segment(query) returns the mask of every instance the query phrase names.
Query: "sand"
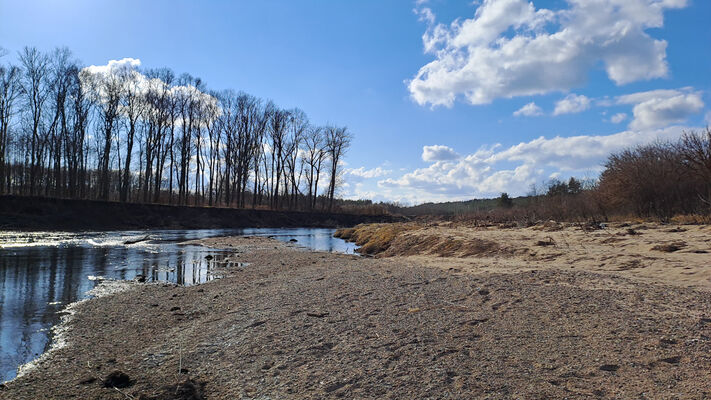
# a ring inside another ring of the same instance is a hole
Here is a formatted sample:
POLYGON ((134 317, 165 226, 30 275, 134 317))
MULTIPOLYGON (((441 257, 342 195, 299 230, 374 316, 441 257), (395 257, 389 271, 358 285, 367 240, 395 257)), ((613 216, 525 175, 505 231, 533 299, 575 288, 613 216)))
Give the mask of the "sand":
POLYGON ((43 358, 33 370, 0 389, 0 399, 72 398, 91 399, 146 399, 191 398, 226 399, 381 398, 510 399, 579 398, 702 399, 711 397, 711 294, 708 290, 709 254, 695 252, 709 249, 708 227, 684 227, 684 232, 666 232, 675 227, 616 227, 587 233, 575 228, 484 229, 451 225, 429 225, 403 233, 422 237, 394 239, 390 257, 373 258, 311 252, 265 238, 218 238, 201 241, 204 245, 234 250, 229 260, 250 263, 244 268, 226 268, 225 278, 194 287, 138 283, 119 293, 80 303, 66 326, 66 345, 43 358), (432 235, 473 244, 483 252, 471 255, 472 246, 430 246, 448 254, 398 256, 398 245, 418 243, 432 235), (683 249, 668 253, 650 247, 684 241, 683 249), (483 240, 495 242, 497 246, 480 246, 483 240), (628 228, 642 235, 626 235, 628 228))
MULTIPOLYGON (((382 257, 400 256, 409 261, 419 260, 441 268, 457 268, 470 273, 512 272, 517 273, 531 269, 563 270, 595 272, 630 278, 636 281, 706 289, 711 289, 711 225, 663 225, 651 223, 621 223, 605 224, 605 229, 584 229, 574 224, 561 224, 552 222, 525 228, 473 227, 466 224, 446 223, 413 224, 394 239, 389 248, 376 255, 382 257), (451 246, 452 243, 462 243, 459 247, 451 246), (493 246, 484 246, 481 242, 488 242, 493 246)), ((376 224, 376 226, 406 225, 402 224, 376 224)))

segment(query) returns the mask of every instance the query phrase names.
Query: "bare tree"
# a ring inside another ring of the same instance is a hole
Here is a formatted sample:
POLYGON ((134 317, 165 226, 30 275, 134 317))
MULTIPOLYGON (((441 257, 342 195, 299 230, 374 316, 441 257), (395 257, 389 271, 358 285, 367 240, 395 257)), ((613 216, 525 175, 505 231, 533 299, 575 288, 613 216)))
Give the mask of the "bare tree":
POLYGON ((711 130, 708 126, 703 132, 698 132, 690 131, 683 134, 677 148, 687 165, 700 180, 705 187, 702 193, 697 194, 701 200, 711 209, 711 130))
POLYGON ((12 120, 16 113, 15 104, 20 92, 19 80, 20 70, 17 66, 7 65, 0 65, 0 194, 9 191, 10 180, 8 172, 6 167, 8 158, 8 147, 10 136, 9 137, 12 120))
POLYGON ((310 127, 307 131, 304 142, 306 147, 305 152, 303 155, 304 161, 308 168, 306 175, 306 179, 308 184, 308 209, 314 209, 318 191, 318 184, 322 165, 326 155, 325 149, 324 128, 320 127, 310 127))
POLYGON ((193 131, 194 141, 195 175, 194 204, 197 205, 204 200, 204 159, 203 131, 209 122, 208 121, 214 114, 212 108, 217 106, 213 102, 214 99, 204 93, 205 90, 204 85, 200 79, 196 77, 195 81, 194 92, 195 122, 193 131))
POLYGON ((69 192, 70 196, 82 198, 86 197, 86 169, 87 161, 86 156, 88 153, 85 145, 87 128, 89 123, 89 117, 90 103, 79 77, 79 69, 76 65, 71 67, 69 73, 70 81, 68 93, 70 105, 68 106, 68 110, 71 127, 65 140, 65 163, 68 170, 69 192))
MULTIPOLYGON (((52 99, 53 113, 53 117, 49 129, 50 142, 49 149, 49 157, 53 170, 53 190, 55 196, 62 196, 63 189, 62 180, 62 151, 64 147, 64 141, 68 133, 68 125, 66 109, 66 102, 69 89, 71 82, 71 75, 74 70, 71 60, 71 52, 66 48, 60 48, 55 50, 50 59, 51 70, 50 87, 52 99)), ((47 184, 49 190, 50 181, 48 178, 47 184)))
POLYGON ((224 119, 223 119, 220 111, 223 97, 222 94, 213 92, 211 96, 215 98, 216 102, 214 108, 210 109, 211 114, 208 118, 206 128, 208 136, 207 148, 208 182, 208 205, 213 206, 215 200, 216 182, 219 182, 220 172, 220 149, 222 142, 222 137, 221 133, 223 128, 224 119))
POLYGON ((196 95, 193 84, 197 80, 188 74, 183 74, 179 80, 179 84, 175 93, 178 97, 180 106, 182 134, 178 143, 179 153, 180 156, 178 180, 179 188, 179 203, 184 205, 187 204, 189 185, 189 170, 190 166, 193 141, 193 132, 198 124, 199 103, 199 99, 196 95))
POLYGON ((326 138, 326 150, 331 161, 330 168, 330 179, 328 195, 328 208, 330 212, 333 207, 333 203, 340 170, 340 165, 343 156, 347 151, 350 145, 352 139, 351 135, 348 131, 347 127, 341 127, 329 126, 325 128, 326 138))
MULTIPOLYGON (((168 111, 168 117, 166 121, 169 131, 166 152, 170 159, 168 170, 169 179, 168 200, 169 204, 173 204, 174 188, 174 179, 177 179, 177 167, 175 151, 176 143, 176 124, 180 116, 179 100, 175 93, 170 92, 170 93, 167 97, 165 105, 168 111)), ((172 82, 173 75, 171 71, 167 71, 166 76, 172 82)))
POLYGON ((274 108, 267 104, 262 106, 260 101, 260 105, 255 120, 255 128, 251 143, 251 153, 254 183, 252 197, 252 208, 255 208, 257 203, 261 203, 261 199, 263 192, 263 186, 266 181, 266 155, 264 149, 264 142, 274 108), (260 164, 265 166, 263 175, 260 175, 260 164))
POLYGON ((171 86, 174 78, 173 72, 168 69, 149 70, 147 74, 150 83, 145 94, 146 108, 146 133, 144 141, 144 154, 143 195, 144 202, 148 202, 153 192, 152 201, 157 202, 159 198, 164 166, 167 157, 170 152, 168 146, 170 142, 166 139, 168 132, 173 132, 173 106, 172 98, 175 94, 171 86))
POLYGON ((641 216, 655 216, 663 220, 668 220, 676 213, 692 212, 695 204, 690 201, 689 193, 693 192, 694 182, 688 179, 688 171, 684 170, 681 156, 670 143, 656 142, 620 152, 610 156, 601 175, 599 189, 605 196, 612 209, 621 210, 629 210, 641 216))
POLYGON ((99 192, 99 198, 108 200, 111 186, 110 173, 111 155, 115 131, 118 125, 120 115, 119 110, 120 102, 123 92, 123 81, 117 71, 112 69, 95 73, 85 69, 80 74, 81 82, 87 87, 97 112, 98 123, 100 127, 101 146, 98 150, 99 192))
POLYGON ((222 157, 224 161, 224 172, 220 181, 220 187, 218 190, 219 194, 224 194, 224 203, 229 206, 232 200, 232 179, 234 167, 234 154, 236 147, 236 117, 235 112, 237 101, 237 97, 234 91, 228 90, 222 93, 221 98, 222 113, 220 117, 220 130, 219 135, 223 136, 224 148, 222 152, 222 157))
POLYGON ((297 202, 298 198, 300 181, 303 170, 301 167, 303 163, 299 164, 300 149, 309 126, 309 121, 305 112, 297 108, 290 111, 289 116, 289 130, 290 132, 286 148, 285 157, 285 164, 290 183, 291 191, 289 201, 289 207, 293 209, 298 206, 297 202))
POLYGON ((43 113, 45 109, 45 104, 51 89, 47 81, 49 65, 48 57, 35 48, 25 47, 19 55, 19 59, 23 67, 22 72, 21 89, 25 102, 25 111, 30 123, 30 144, 29 155, 30 161, 29 194, 35 196, 38 176, 42 167, 44 150, 41 138, 43 126, 43 113))
POLYGON ((144 88, 145 83, 141 74, 132 67, 122 69, 117 72, 118 77, 121 81, 122 90, 119 102, 119 109, 120 115, 126 126, 125 135, 125 147, 126 155, 124 161, 124 166, 120 183, 120 201, 124 202, 128 201, 131 182, 131 166, 134 143, 139 123, 144 116, 145 104, 144 88))
POLYGON ((275 108, 271 115, 269 129, 269 133, 271 140, 271 182, 272 186, 271 191, 271 204, 272 208, 278 209, 280 205, 279 200, 279 193, 281 178, 283 170, 283 157, 289 119, 289 113, 288 111, 275 108))

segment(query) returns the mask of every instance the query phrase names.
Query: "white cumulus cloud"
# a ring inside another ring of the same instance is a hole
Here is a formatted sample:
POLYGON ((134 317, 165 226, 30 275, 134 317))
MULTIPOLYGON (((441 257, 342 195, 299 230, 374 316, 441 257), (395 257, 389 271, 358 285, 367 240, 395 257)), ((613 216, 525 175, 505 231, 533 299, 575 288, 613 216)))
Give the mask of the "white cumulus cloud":
MULTIPOLYGON (((423 40, 425 52, 434 55, 434 60, 422 67, 408 84, 411 96, 419 105, 452 106, 456 98, 463 98, 471 104, 486 104, 496 99, 549 93, 556 91, 566 91, 584 84, 590 71, 601 63, 609 78, 618 85, 667 76, 668 72, 666 57, 667 41, 651 37, 647 29, 663 27, 665 10, 686 7, 687 0, 567 0, 568 8, 553 10, 535 7, 534 3, 527 0, 482 0, 472 18, 456 20, 448 25, 429 22, 423 40)), ((429 10, 420 12, 423 21, 435 21, 434 14, 429 10)))
POLYGON ((624 121, 628 118, 628 115, 625 113, 618 113, 614 115, 613 115, 610 120, 613 123, 618 124, 624 121))
POLYGON ((407 172, 399 177, 380 180, 378 184, 381 191, 393 198, 407 197, 411 202, 463 200, 476 197, 495 196, 501 192, 506 192, 513 195, 523 195, 528 191, 531 184, 540 183, 552 176, 564 176, 593 177, 602 170, 604 162, 610 154, 639 144, 650 143, 657 139, 672 140, 680 136, 686 128, 681 126, 668 127, 670 128, 642 131, 625 131, 609 135, 583 135, 571 137, 541 137, 506 148, 496 145, 453 160, 439 160, 426 167, 407 172))
POLYGON ((583 95, 570 94, 561 100, 556 103, 553 115, 560 115, 565 114, 578 113, 587 110, 590 106, 590 99, 583 95))
POLYGON ((633 104, 633 119, 629 127, 634 130, 651 129, 663 127, 673 124, 685 122, 689 117, 702 111, 704 107, 701 93, 690 88, 668 90, 655 90, 630 94, 617 97, 617 104, 633 104))
POLYGON ((461 156, 451 148, 447 146, 441 145, 434 145, 430 146, 423 146, 422 160, 428 162, 445 161, 458 159, 461 156))
MULTIPOLYGON (((93 65, 83 68, 80 73, 80 81, 90 95, 95 96, 101 103, 106 103, 109 90, 124 93, 129 90, 135 95, 143 96, 150 92, 164 93, 176 99, 189 99, 202 108, 204 118, 215 117, 221 112, 217 99, 213 96, 200 90, 192 84, 182 85, 170 85, 159 78, 146 76, 139 68, 142 61, 132 58, 124 58, 120 60, 111 60, 105 65, 93 65)), ((125 112, 125 107, 120 105, 119 111, 125 112)), ((183 119, 177 119, 176 124, 181 125, 183 119)), ((150 108, 150 103, 146 104, 150 108)))
POLYGON ((82 68, 89 73, 94 74, 104 74, 117 73, 122 70, 132 70, 136 68, 140 67, 141 63, 140 59, 128 58, 124 58, 120 60, 111 60, 105 65, 93 65, 82 68))
POLYGON ((534 103, 536 102, 530 102, 522 107, 522 108, 518 110, 513 113, 514 116, 539 116, 544 114, 541 108, 534 103))
POLYGON ((358 167, 360 168, 347 169, 346 173, 353 176, 361 178, 368 179, 380 177, 391 173, 393 171, 384 169, 380 167, 369 169, 365 169, 365 167, 358 167))

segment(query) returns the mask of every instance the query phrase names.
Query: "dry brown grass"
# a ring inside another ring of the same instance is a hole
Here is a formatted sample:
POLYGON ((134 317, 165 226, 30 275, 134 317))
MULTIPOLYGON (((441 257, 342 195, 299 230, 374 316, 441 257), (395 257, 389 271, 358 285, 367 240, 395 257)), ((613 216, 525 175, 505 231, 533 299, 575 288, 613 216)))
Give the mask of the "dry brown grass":
POLYGON ((476 238, 459 238, 431 235, 421 235, 414 232, 411 234, 404 234, 395 238, 388 250, 382 253, 383 256, 433 255, 443 257, 465 257, 498 254, 501 252, 502 248, 495 242, 488 240, 476 238))
POLYGON ((671 218, 670 222, 673 223, 683 225, 711 224, 711 215, 690 214, 686 215, 676 215, 671 218))
POLYGON ((478 238, 461 238, 450 236, 423 234, 419 231, 427 227, 426 225, 415 223, 392 223, 388 224, 365 224, 352 228, 340 229, 333 235, 352 242, 360 246, 359 252, 363 254, 376 255, 384 257, 422 255, 432 255, 444 257, 463 257, 498 254, 502 253, 503 248, 496 242, 478 238))
POLYGON ((334 234, 334 237, 343 239, 344 240, 349 241, 355 232, 357 228, 340 228, 342 229, 338 229, 334 234))
POLYGON ((418 229, 418 225, 414 223, 388 223, 386 224, 362 224, 352 228, 340 229, 333 235, 349 241, 354 242, 360 247, 359 252, 366 254, 373 255, 381 253, 387 250, 396 236, 403 232, 411 230, 418 229))

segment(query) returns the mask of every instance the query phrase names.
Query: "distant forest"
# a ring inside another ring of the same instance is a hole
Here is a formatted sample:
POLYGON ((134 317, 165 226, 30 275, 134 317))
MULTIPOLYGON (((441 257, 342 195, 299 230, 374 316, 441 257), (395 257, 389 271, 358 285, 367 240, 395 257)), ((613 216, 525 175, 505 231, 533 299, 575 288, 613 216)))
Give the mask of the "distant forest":
MULTIPOLYGON (((270 208, 274 209, 331 210, 341 182, 343 159, 353 137, 345 126, 311 124, 304 110, 282 109, 273 103, 243 92, 209 90, 201 79, 188 74, 177 75, 169 69, 140 69, 137 60, 129 59, 109 62, 107 66, 83 67, 66 47, 47 53, 28 46, 18 53, 18 64, 0 63, 0 194, 184 205, 270 208)), ((9 53, 0 49, 0 57, 9 53)))
POLYGON ((711 223, 711 129, 707 128, 702 131, 689 131, 673 142, 656 142, 626 149, 609 156, 598 179, 582 181, 574 178, 564 181, 554 179, 542 185, 530 187, 528 195, 514 198, 505 193, 494 199, 480 199, 456 202, 428 203, 410 207, 399 207, 390 205, 389 211, 411 215, 435 215, 478 220, 484 222, 515 222, 523 224, 549 219, 560 221, 603 221, 630 217, 663 221, 698 222, 711 223))

